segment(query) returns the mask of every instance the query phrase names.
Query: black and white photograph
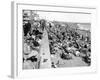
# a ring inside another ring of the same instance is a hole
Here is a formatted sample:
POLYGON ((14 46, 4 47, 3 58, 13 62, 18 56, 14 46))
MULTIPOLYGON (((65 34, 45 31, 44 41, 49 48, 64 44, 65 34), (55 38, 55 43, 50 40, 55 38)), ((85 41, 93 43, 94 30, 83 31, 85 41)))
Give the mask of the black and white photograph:
POLYGON ((97 8, 93 7, 74 5, 67 5, 41 4, 33 4, 29 2, 23 3, 25 2, 14 2, 13 5, 13 11, 12 16, 14 16, 12 19, 12 44, 13 42, 12 49, 12 71, 11 73, 14 78, 18 77, 19 78, 24 78, 49 76, 73 74, 79 73, 89 73, 96 72, 97 67, 96 66, 96 62, 97 58, 96 54, 99 53, 94 49, 96 49, 95 44, 96 44, 95 39, 96 34, 95 36, 96 23, 96 9, 97 8))
POLYGON ((22 39, 22 48, 23 46, 22 58, 23 64, 22 69, 26 70, 33 69, 41 69, 56 68, 60 68, 79 67, 90 67, 91 65, 91 13, 79 12, 69 12, 59 11, 39 10, 35 10, 23 9, 22 12, 22 39))
POLYGON ((1 0, 0 5, 1 10, 0 15, 0 22, 1 36, 0 43, 1 41, 0 47, 1 45, 0 52, 0 59, 1 63, 0 68, 0 80, 100 80, 100 57, 100 48, 100 36, 99 38, 100 30, 100 0, 1 0))

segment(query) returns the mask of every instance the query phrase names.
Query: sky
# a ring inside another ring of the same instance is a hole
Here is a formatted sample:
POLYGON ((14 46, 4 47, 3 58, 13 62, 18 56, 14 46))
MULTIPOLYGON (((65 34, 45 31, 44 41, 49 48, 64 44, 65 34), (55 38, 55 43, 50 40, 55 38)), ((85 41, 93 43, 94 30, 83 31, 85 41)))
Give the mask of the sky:
POLYGON ((47 12, 37 11, 37 14, 39 14, 39 17, 43 19, 49 20, 50 21, 54 21, 52 20, 56 21, 69 22, 83 23, 91 23, 91 14, 84 14, 80 13, 82 14, 78 13, 66 13, 52 12, 47 12))

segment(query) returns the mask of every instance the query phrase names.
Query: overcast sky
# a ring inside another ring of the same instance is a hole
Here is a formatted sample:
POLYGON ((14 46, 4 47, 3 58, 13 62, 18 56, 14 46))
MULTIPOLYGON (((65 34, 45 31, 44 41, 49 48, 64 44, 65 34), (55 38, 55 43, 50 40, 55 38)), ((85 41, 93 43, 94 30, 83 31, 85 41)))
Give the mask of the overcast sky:
POLYGON ((52 21, 52 20, 59 21, 69 22, 73 22, 86 23, 91 23, 91 14, 87 14, 73 13, 66 13, 52 12, 45 12, 37 11, 37 14, 39 14, 39 17, 43 19, 46 19, 52 21))

